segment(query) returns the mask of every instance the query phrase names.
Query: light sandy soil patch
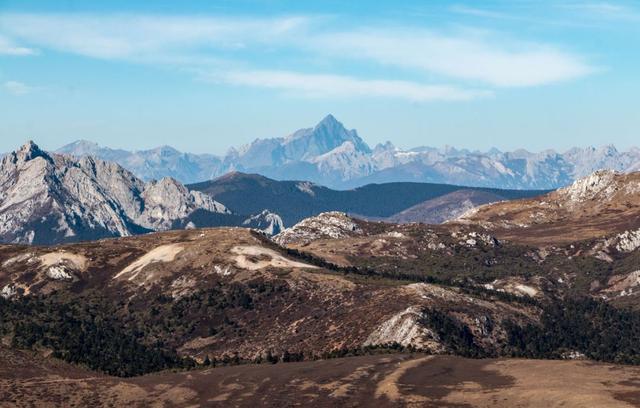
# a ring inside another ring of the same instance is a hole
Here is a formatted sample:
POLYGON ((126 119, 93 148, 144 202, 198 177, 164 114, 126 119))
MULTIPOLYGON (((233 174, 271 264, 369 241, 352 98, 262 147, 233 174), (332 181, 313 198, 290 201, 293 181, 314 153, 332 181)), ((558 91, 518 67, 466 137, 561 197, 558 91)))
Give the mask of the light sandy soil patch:
POLYGON ((402 397, 402 393, 399 387, 401 386, 400 381, 401 377, 410 369, 417 367, 431 359, 433 357, 429 356, 430 357, 425 357, 397 363, 397 367, 389 374, 382 379, 377 385, 375 393, 375 399, 385 397, 392 402, 396 402, 402 397))
POLYGON ((526 285, 522 284, 518 284, 514 286, 516 290, 529 296, 534 297, 538 294, 538 290, 533 287, 526 285))
POLYGON ((267 267, 284 268, 303 268, 318 269, 315 266, 291 260, 284 257, 275 251, 270 249, 257 246, 236 246, 231 249, 232 253, 236 254, 235 260, 237 267, 250 270, 259 270, 267 267))
POLYGON ((329 396, 333 398, 340 398, 347 397, 355 386, 355 383, 361 380, 365 380, 373 374, 374 365, 364 365, 364 366, 356 368, 352 373, 336 381, 326 384, 320 386, 321 389, 330 391, 329 396))
POLYGON ((49 253, 39 256, 39 260, 44 268, 63 264, 73 268, 77 270, 82 271, 86 270, 88 262, 86 257, 82 255, 64 251, 58 251, 49 253))
POLYGON ((129 265, 120 272, 115 275, 113 279, 117 279, 128 274, 128 280, 131 281, 135 279, 144 268, 148 265, 156 263, 163 263, 172 262, 175 258, 177 254, 181 252, 184 248, 181 244, 169 244, 157 247, 141 257, 129 265))

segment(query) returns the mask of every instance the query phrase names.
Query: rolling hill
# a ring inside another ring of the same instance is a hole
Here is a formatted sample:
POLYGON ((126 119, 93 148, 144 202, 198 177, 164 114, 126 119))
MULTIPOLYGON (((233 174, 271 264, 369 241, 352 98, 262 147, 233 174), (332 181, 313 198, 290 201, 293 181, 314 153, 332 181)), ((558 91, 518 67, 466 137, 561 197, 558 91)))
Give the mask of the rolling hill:
POLYGON ((544 193, 544 191, 514 190, 504 190, 484 188, 465 188, 453 185, 422 183, 394 183, 372 184, 349 190, 335 190, 306 181, 278 181, 256 174, 233 172, 211 181, 188 185, 190 189, 204 193, 223 203, 235 212, 246 214, 255 213, 267 208, 280 215, 285 225, 290 226, 305 218, 327 211, 339 211, 369 217, 388 217, 426 201, 461 190, 485 193, 484 198, 492 197, 498 200, 507 200, 531 197, 544 193))

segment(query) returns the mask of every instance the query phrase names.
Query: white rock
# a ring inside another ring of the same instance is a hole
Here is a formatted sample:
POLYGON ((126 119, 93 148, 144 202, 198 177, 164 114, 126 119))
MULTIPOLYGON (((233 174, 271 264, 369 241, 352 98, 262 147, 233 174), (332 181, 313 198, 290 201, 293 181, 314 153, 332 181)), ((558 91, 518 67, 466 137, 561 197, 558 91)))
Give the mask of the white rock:
POLYGON ((73 275, 67 271, 65 267, 61 265, 51 266, 51 267, 47 268, 46 272, 46 276, 52 279, 57 280, 73 280, 73 275))
POLYGON ((18 294, 16 287, 12 284, 6 284, 0 291, 0 296, 4 298, 4 299, 8 299, 18 294))
POLYGON ((338 212, 326 212, 314 217, 307 218, 294 225, 293 227, 286 229, 274 237, 274 241, 282 245, 294 242, 300 243, 309 242, 319 239, 324 239, 329 238, 334 239, 363 234, 362 231, 356 223, 348 216, 344 213, 338 212))
POLYGON ((375 329, 368 337, 363 345, 381 345, 393 343, 397 343, 406 346, 412 345, 419 348, 426 348, 433 349, 435 345, 438 345, 439 339, 433 332, 421 324, 420 322, 424 317, 423 313, 418 306, 412 306, 388 319, 375 329))
POLYGON ((275 235, 281 232, 284 228, 284 224, 280 216, 265 209, 259 214, 252 216, 247 219, 243 221, 243 225, 249 227, 254 228, 260 230, 269 235, 275 235))

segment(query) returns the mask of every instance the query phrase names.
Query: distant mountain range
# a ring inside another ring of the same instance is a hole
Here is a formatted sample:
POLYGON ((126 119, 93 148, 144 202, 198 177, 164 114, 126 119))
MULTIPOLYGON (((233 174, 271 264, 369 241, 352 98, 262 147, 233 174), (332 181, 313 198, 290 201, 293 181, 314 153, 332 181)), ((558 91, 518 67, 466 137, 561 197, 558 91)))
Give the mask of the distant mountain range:
POLYGON ((223 203, 235 212, 246 214, 256 213, 263 209, 267 209, 281 216, 285 226, 291 226, 305 218, 329 211, 341 211, 363 218, 391 221, 406 222, 441 223, 477 205, 498 201, 532 197, 547 192, 538 190, 504 190, 485 188, 464 188, 453 185, 406 182, 372 184, 349 190, 335 190, 306 181, 278 181, 256 174, 233 172, 212 181, 187 185, 190 189, 204 193, 223 203))
POLYGON ((212 155, 183 153, 169 146, 162 146, 154 149, 134 152, 118 149, 111 149, 86 140, 80 140, 62 147, 55 152, 80 157, 92 156, 107 161, 116 162, 133 173, 138 177, 146 181, 168 177, 187 183, 212 179, 220 175, 221 159, 212 155))
POLYGON ((555 189, 566 185, 599 169, 627 172, 640 169, 640 149, 636 148, 621 152, 611 145, 600 147, 573 148, 563 153, 548 150, 534 154, 523 149, 505 153, 493 148, 486 152, 470 151, 465 149, 422 147, 406 150, 399 149, 390 142, 370 148, 355 130, 347 130, 333 115, 328 115, 313 128, 301 129, 286 137, 260 139, 238 148, 232 148, 223 158, 205 154, 183 153, 167 146, 149 150, 133 152, 106 148, 87 141, 79 141, 60 148, 57 152, 79 156, 93 156, 118 163, 144 180, 172 177, 184 183, 193 183, 209 180, 233 171, 256 173, 278 180, 303 179, 333 188, 346 189, 368 184, 406 181, 450 184, 508 189, 555 189))
MULTIPOLYGON (((334 190, 306 181, 278 181, 258 175, 233 172, 211 181, 186 186, 170 177, 145 182, 118 164, 89 156, 80 157, 43 151, 34 142, 28 142, 16 151, 5 155, 0 162, 0 243, 50 244, 134 235, 154 231, 220 226, 239 226, 259 229, 273 235, 305 218, 327 211, 342 211, 367 217, 387 217, 417 205, 424 205, 426 209, 404 217, 404 222, 441 222, 472 206, 471 202, 451 200, 448 212, 437 206, 432 208, 425 202, 461 190, 458 186, 423 183, 390 183, 369 185, 346 191, 334 190), (436 211, 439 218, 433 218, 436 211)), ((535 191, 477 188, 469 190, 472 195, 490 196, 484 202, 530 197, 543 192, 535 191)))

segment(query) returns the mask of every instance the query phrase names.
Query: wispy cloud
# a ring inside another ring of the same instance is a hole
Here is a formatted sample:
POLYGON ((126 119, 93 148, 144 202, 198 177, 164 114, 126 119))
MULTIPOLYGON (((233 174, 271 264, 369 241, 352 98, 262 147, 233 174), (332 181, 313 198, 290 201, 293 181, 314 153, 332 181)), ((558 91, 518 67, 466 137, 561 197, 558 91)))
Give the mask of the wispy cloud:
POLYGON ((505 13, 504 13, 486 9, 477 8, 459 4, 460 5, 454 5, 449 8, 449 10, 455 13, 469 15, 479 17, 487 18, 506 19, 510 19, 514 17, 510 15, 505 13))
POLYGON ((594 68, 579 56, 552 45, 513 40, 506 41, 499 34, 460 29, 454 34, 416 28, 359 26, 345 30, 332 25, 330 19, 310 16, 291 16, 267 18, 131 15, 0 14, 0 33, 40 47, 95 58, 161 65, 172 64, 194 71, 214 72, 219 81, 231 84, 284 90, 310 96, 378 96, 402 98, 416 101, 439 100, 466 100, 487 95, 486 87, 522 87, 543 85, 582 77, 594 72, 594 68), (344 76, 334 68, 345 63, 357 63, 364 73, 374 68, 384 68, 384 78, 344 76), (315 58, 325 60, 325 66, 314 69, 320 73, 309 74, 295 71, 309 71, 304 62, 315 58), (277 61, 280 55, 286 55, 289 65, 283 71, 277 61), (221 71, 220 61, 235 67, 221 71))
POLYGON ((582 13, 596 19, 603 19, 623 21, 631 21, 635 22, 640 21, 640 10, 635 7, 620 3, 600 2, 579 2, 575 3, 569 3, 560 5, 561 8, 570 10, 582 13))
POLYGON ((465 89, 450 86, 436 85, 426 85, 409 81, 387 80, 364 80, 342 75, 311 74, 283 71, 240 71, 214 74, 206 76, 209 80, 222 82, 235 85, 250 86, 275 89, 308 97, 387 97, 403 99, 417 102, 436 101, 464 101, 493 95, 489 91, 465 89))
POLYGON ((7 81, 3 83, 3 88, 8 92, 14 95, 19 96, 25 95, 33 91, 33 88, 24 83, 17 81, 7 81))
POLYGON ((168 54, 172 52, 214 49, 233 50, 243 49, 249 44, 275 43, 305 26, 306 18, 298 17, 266 18, 262 19, 201 17, 194 16, 182 17, 144 15, 112 15, 102 16, 89 14, 64 15, 60 14, 0 14, 0 27, 15 36, 48 48, 102 59, 126 59, 168 54))
POLYGON ((4 37, 5 36, 0 35, 0 55, 19 56, 26 56, 33 55, 37 54, 37 51, 33 49, 16 45, 15 43, 8 38, 4 37))
POLYGON ((595 69, 579 57, 548 45, 523 42, 508 42, 482 32, 472 31, 457 35, 446 36, 422 29, 408 30, 382 30, 378 29, 330 34, 316 40, 316 44, 320 50, 376 61, 386 65, 415 69, 457 79, 477 81, 500 87, 520 87, 542 85, 581 77, 592 73, 595 69))

